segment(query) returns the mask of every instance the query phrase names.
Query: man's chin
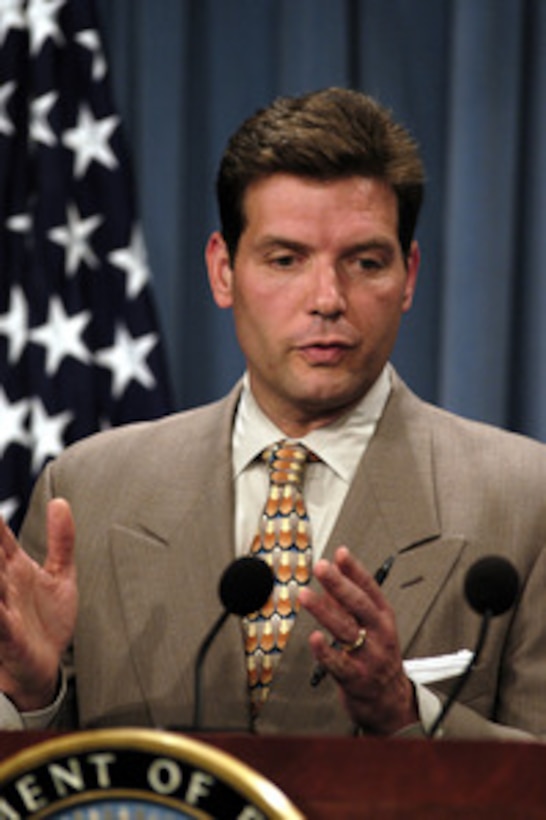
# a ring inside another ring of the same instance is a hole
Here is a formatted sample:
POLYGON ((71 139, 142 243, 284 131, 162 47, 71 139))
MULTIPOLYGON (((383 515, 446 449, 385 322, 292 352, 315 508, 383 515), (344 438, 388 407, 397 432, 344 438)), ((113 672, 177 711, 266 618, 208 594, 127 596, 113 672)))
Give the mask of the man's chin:
POLYGON ((325 385, 317 384, 310 386, 306 389, 304 384, 300 385, 297 401, 300 407, 310 414, 333 414, 340 415, 360 401, 367 389, 363 386, 357 388, 353 386, 351 390, 347 385, 335 385, 331 384, 325 385))

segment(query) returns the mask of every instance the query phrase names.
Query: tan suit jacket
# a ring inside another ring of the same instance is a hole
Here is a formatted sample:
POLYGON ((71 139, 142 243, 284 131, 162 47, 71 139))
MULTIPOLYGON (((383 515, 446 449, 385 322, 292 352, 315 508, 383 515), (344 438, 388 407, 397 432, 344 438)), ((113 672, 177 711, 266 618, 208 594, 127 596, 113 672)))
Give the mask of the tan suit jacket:
MULTIPOLYGON (((240 387, 220 402, 158 421, 102 433, 71 448, 44 471, 21 536, 29 552, 43 558, 45 502, 54 494, 68 498, 76 518, 80 608, 74 646, 79 726, 131 724, 168 727, 189 725, 193 706, 193 668, 198 645, 221 611, 217 590, 219 575, 234 557, 231 446, 232 423, 240 387)), ((395 608, 402 652, 405 658, 434 656, 474 646, 480 621, 463 599, 463 578, 476 558, 492 553, 509 556, 520 574, 524 592, 514 610, 493 620, 481 662, 445 725, 446 737, 512 736, 517 730, 546 735, 546 446, 451 415, 418 400, 396 376, 393 391, 374 437, 361 463, 325 551, 329 557, 338 544, 346 544, 372 572, 392 553, 397 557, 383 590, 395 608)), ((330 678, 314 689, 308 685, 313 663, 306 639, 314 625, 307 613, 301 612, 256 729, 261 732, 346 734, 354 731, 330 678)), ((225 729, 245 729, 248 719, 242 640, 238 618, 231 618, 213 646, 204 670, 204 724, 225 729)), ((442 696, 453 685, 451 680, 433 690, 442 696)))

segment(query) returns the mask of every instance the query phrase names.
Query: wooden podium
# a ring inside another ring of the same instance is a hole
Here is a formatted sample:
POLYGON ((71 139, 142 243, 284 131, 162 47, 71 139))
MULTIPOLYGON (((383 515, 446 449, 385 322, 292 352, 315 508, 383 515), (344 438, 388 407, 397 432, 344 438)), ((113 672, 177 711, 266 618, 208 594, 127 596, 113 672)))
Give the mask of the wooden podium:
MULTIPOLYGON (((535 743, 404 740, 391 739, 304 737, 263 737, 232 734, 203 734, 193 737, 231 754, 273 782, 309 820, 346 820, 410 818, 478 818, 482 820, 508 818, 546 818, 546 745, 535 743)), ((56 736, 50 733, 0 732, 0 759, 4 760, 20 750, 56 736)))

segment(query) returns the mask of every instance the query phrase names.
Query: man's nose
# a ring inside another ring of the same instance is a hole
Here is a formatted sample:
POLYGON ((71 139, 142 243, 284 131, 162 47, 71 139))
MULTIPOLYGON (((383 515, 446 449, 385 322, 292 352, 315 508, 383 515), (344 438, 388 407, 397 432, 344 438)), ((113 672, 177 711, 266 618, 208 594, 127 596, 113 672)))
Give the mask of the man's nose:
POLYGON ((312 312, 327 317, 337 316, 344 312, 346 308, 346 300, 343 286, 339 274, 334 265, 328 263, 323 263, 316 266, 312 278, 312 300, 311 304, 312 312))

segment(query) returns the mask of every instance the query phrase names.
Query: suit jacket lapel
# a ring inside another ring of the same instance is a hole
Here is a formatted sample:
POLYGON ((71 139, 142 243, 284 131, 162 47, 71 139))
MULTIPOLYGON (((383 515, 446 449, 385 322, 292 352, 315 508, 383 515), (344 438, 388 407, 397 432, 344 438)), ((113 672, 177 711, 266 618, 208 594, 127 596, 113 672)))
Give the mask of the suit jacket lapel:
POLYGON ((383 591, 397 612, 401 650, 405 652, 431 604, 454 564, 464 543, 462 536, 442 537, 435 487, 433 463, 433 429, 422 411, 423 404, 395 376, 395 386, 375 436, 362 460, 327 548, 327 556, 331 557, 337 545, 345 543, 372 573, 390 556, 396 556, 394 564, 383 591))
MULTIPOLYGON (((131 529, 115 526, 111 534, 111 548, 121 603, 125 613, 128 642, 137 676, 155 725, 189 726, 194 699, 193 670, 199 645, 222 611, 218 596, 218 582, 223 570, 233 559, 233 499, 231 475, 231 431, 234 411, 239 393, 237 388, 226 400, 212 407, 200 421, 198 434, 192 441, 184 434, 184 451, 179 458, 172 451, 165 454, 165 479, 151 503, 139 511, 139 517, 131 529), (178 714, 172 707, 178 703, 178 714), (201 550, 195 554, 196 543, 201 550)), ((207 659, 203 681, 203 699, 208 723, 215 726, 240 728, 247 725, 248 717, 243 691, 246 685, 244 667, 241 658, 241 635, 237 619, 230 619, 207 659), (218 681, 230 680, 230 687, 218 699, 218 681)))

